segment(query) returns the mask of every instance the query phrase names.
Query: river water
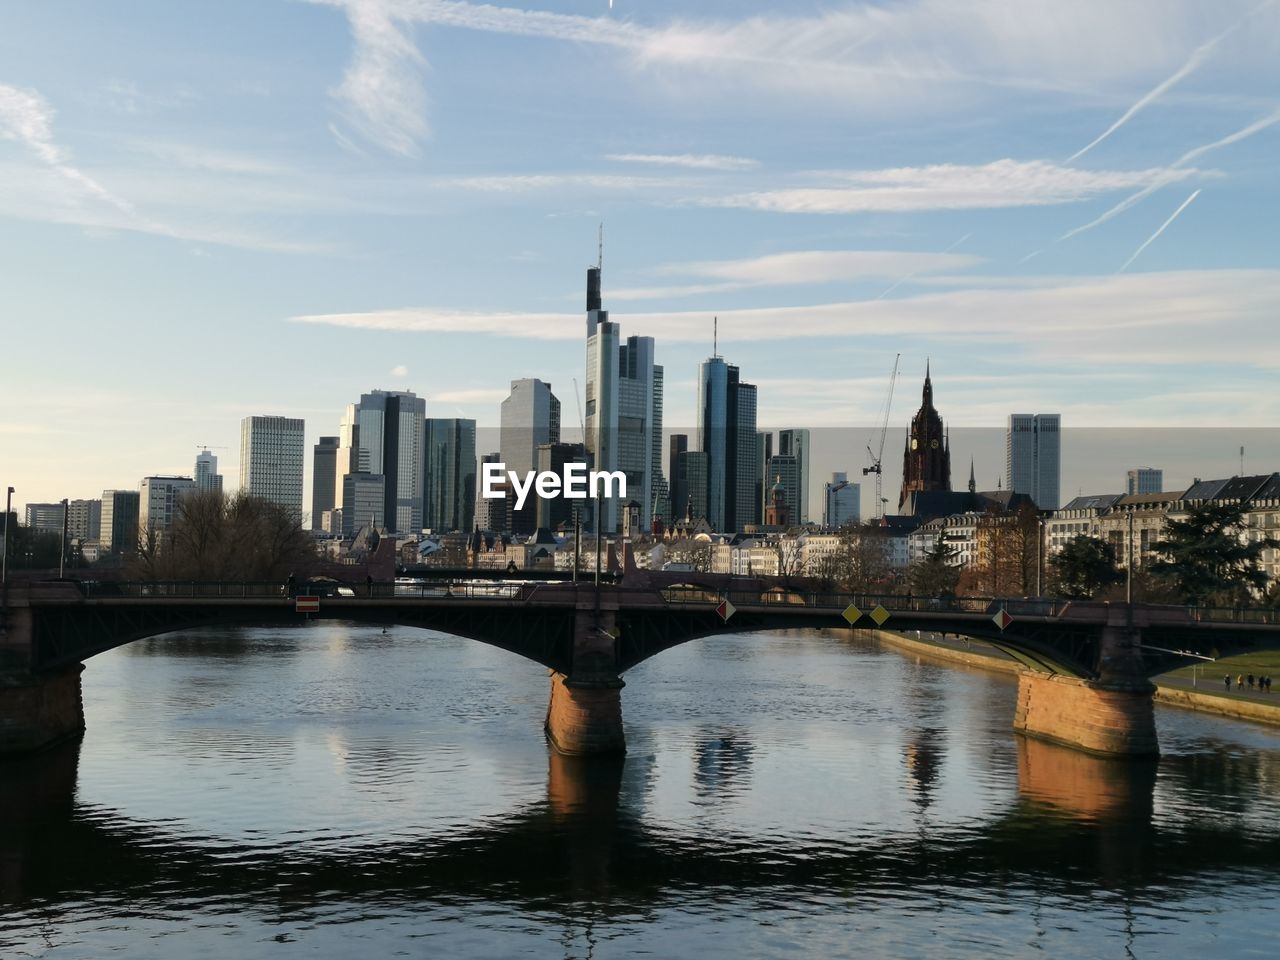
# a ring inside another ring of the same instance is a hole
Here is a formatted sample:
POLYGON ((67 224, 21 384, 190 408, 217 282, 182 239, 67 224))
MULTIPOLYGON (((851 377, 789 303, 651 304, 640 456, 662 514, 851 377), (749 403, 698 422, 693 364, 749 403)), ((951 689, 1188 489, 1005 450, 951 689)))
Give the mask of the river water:
POLYGON ((841 630, 723 636, 676 647, 628 673, 623 699, 629 749, 625 762, 572 762, 549 752, 541 730, 549 684, 542 667, 475 642, 413 629, 317 623, 294 629, 213 629, 139 642, 89 661, 83 680, 88 731, 82 743, 0 768, 0 956, 53 958, 348 957, 550 958, 961 957, 1272 957, 1280 947, 1280 731, 1165 709, 1158 716, 1164 756, 1158 765, 1105 762, 1012 734, 1015 682, 1003 676, 923 663, 841 630))

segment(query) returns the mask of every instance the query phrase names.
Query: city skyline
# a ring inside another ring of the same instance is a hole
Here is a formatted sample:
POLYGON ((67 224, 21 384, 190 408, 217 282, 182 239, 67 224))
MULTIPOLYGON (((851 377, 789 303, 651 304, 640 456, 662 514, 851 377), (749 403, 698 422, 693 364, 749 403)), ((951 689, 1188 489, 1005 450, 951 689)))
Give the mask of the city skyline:
MULTIPOLYGON (((998 428, 1014 410, 1056 410, 1071 429, 1166 425, 1269 429, 1277 417, 1270 387, 1280 355, 1267 333, 1280 305, 1280 276, 1269 239, 1278 195, 1269 161, 1280 133, 1280 88, 1268 69, 1280 43, 1275 3, 1024 4, 1012 23, 995 3, 959 10, 928 0, 893 5, 740 2, 616 4, 436 5, 399 0, 333 0, 322 3, 230 3, 207 15, 144 2, 116 17, 85 3, 72 18, 48 5, 0 14, 0 246, 7 260, 6 344, 12 355, 44 359, 8 370, 0 391, 0 436, 19 503, 93 496, 157 473, 190 473, 195 444, 236 448, 235 423, 260 412, 306 420, 308 448, 337 431, 343 403, 368 386, 416 391, 432 416, 494 425, 507 381, 532 376, 557 385, 572 424, 571 381, 582 378, 581 269, 597 260, 596 227, 605 221, 603 273, 611 320, 656 344, 654 364, 664 368, 664 435, 696 432, 697 361, 709 354, 716 315, 723 350, 759 390, 759 427, 820 429, 875 424, 893 354, 904 353, 904 387, 932 355, 948 426, 998 428), (297 51, 284 63, 265 35, 291 35, 297 51), (78 56, 49 58, 50 35, 78 56), (580 54, 571 68, 559 66, 567 42, 580 54)), ((1229 473, 1230 456, 1208 443, 1192 475, 1229 473)), ((865 467, 859 441, 814 476, 865 467)), ((1070 475, 1065 447, 1062 495, 1117 487, 1070 475)))

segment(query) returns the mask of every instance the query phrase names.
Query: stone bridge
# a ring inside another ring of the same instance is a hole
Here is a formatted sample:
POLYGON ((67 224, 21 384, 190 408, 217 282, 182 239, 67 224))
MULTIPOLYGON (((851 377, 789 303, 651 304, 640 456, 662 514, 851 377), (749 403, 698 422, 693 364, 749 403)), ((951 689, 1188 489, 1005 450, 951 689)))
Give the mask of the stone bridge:
POLYGON ((981 597, 920 598, 824 592, 812 580, 635 572, 618 584, 555 582, 370 583, 353 586, 264 583, 37 583, 12 586, 0 646, 0 754, 36 749, 84 730, 79 678, 85 659, 135 640, 207 625, 291 625, 315 618, 402 625, 441 631, 491 644, 542 664, 552 673, 546 729, 554 746, 568 755, 625 751, 621 709, 622 675, 630 668, 673 646, 710 635, 794 628, 829 628, 940 632, 986 639, 1023 662, 1015 726, 1023 732, 1103 755, 1138 757, 1157 755, 1150 677, 1190 661, 1280 646, 1280 616, 1275 612, 981 597))

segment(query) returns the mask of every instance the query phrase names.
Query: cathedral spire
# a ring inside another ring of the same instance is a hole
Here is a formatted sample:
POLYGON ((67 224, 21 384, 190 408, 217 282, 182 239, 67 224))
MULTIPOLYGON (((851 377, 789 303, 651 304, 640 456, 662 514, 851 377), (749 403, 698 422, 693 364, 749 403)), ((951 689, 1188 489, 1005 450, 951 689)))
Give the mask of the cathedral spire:
POLYGON ((971 468, 968 488, 970 493, 972 494, 976 493, 976 481, 974 469, 974 462, 971 456, 971 468))
POLYGON ((930 372, 930 362, 928 357, 926 363, 926 376, 924 382, 922 396, 923 402, 923 406, 927 408, 932 408, 932 388, 930 372))

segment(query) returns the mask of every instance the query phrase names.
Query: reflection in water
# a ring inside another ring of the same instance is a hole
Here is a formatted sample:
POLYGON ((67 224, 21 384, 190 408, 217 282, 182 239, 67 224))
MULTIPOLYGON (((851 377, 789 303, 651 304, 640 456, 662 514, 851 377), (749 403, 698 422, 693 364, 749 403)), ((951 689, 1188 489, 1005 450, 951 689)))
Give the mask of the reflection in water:
MULTIPOLYGON (((452 956, 685 956, 845 955, 852 937, 865 955, 1021 955, 1034 947, 1059 956, 1121 956, 1147 941, 1167 955, 1228 955, 1250 937, 1275 937, 1275 923, 1255 905, 1276 895, 1278 753, 1270 743, 1222 740, 1234 727, 1179 716, 1159 766, 1110 762, 1011 734, 1012 687, 1004 680, 920 665, 854 642, 791 635, 759 639, 752 658, 730 637, 662 655, 630 679, 626 708, 632 749, 624 760, 568 759, 548 750, 539 733, 546 677, 507 655, 441 639, 426 671, 417 637, 337 659, 248 657, 220 700, 178 710, 167 690, 202 664, 194 637, 180 656, 122 657, 92 665, 85 677, 91 728, 86 741, 0 770, 0 953, 60 956, 271 956, 281 936, 320 956, 422 952, 416 938, 427 935, 431 953, 452 956), (113 698, 130 690, 129 712, 113 698)), ((333 636, 309 629, 319 653, 333 648, 333 636)))

